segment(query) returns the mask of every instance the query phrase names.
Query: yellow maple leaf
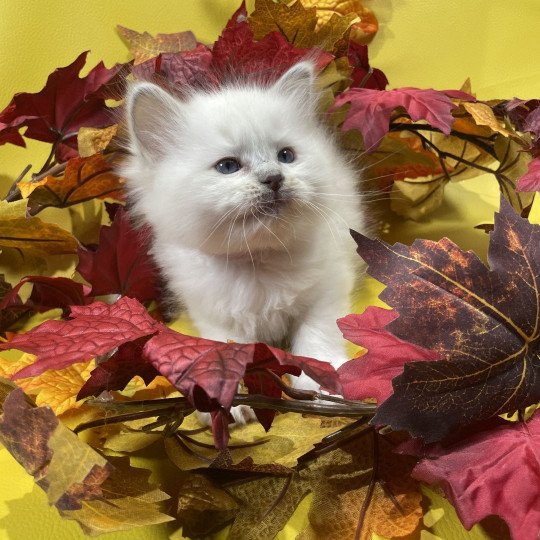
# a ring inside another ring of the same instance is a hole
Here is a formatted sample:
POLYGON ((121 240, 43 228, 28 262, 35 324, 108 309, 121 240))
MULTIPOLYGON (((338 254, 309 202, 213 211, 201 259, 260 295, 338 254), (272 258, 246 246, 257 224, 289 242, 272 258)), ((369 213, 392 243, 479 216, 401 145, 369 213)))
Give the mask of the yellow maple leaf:
POLYGON ((317 14, 317 7, 313 5, 306 6, 299 0, 293 3, 274 2, 270 0, 256 0, 255 9, 249 18, 250 25, 254 33, 256 39, 261 39, 271 32, 277 31, 284 35, 293 45, 303 48, 310 48, 316 46, 332 51, 337 42, 341 40, 354 22, 358 20, 358 16, 354 13, 333 13, 323 22, 319 21, 317 14))
POLYGON ((52 223, 46 223, 39 218, 26 216, 27 200, 12 202, 0 201, 0 247, 18 249, 30 256, 46 257, 51 255, 68 254, 76 253, 78 244, 75 238, 67 231, 52 223))
POLYGON ((64 174, 60 177, 48 176, 36 182, 19 182, 18 187, 23 197, 28 199, 42 208, 50 206, 63 208, 96 198, 122 198, 121 190, 125 181, 113 172, 113 164, 99 154, 84 158, 74 158, 68 161, 64 174))
POLYGON ((117 123, 113 125, 105 128, 92 128, 84 127, 80 128, 77 137, 79 155, 82 157, 89 157, 106 149, 117 134, 119 127, 117 123))
POLYGON ((372 10, 363 5, 361 0, 300 0, 303 6, 307 8, 315 7, 317 19, 316 31, 321 31, 321 29, 328 25, 336 24, 338 18, 350 17, 350 39, 358 43, 366 44, 370 42, 378 30, 378 22, 372 10))
POLYGON ((80 407, 84 402, 84 400, 77 400, 76 397, 81 388, 90 376, 91 371, 95 368, 95 361, 77 363, 60 370, 49 370, 37 376, 18 380, 17 384, 27 393, 35 396, 35 401, 38 406, 49 405, 57 416, 72 409, 80 407))
POLYGON ((193 33, 189 31, 169 34, 158 34, 154 37, 150 34, 146 32, 142 34, 130 29, 118 25, 117 28, 120 35, 127 43, 130 51, 134 57, 134 64, 136 65, 155 57, 162 53, 174 53, 194 49, 198 43, 193 33))

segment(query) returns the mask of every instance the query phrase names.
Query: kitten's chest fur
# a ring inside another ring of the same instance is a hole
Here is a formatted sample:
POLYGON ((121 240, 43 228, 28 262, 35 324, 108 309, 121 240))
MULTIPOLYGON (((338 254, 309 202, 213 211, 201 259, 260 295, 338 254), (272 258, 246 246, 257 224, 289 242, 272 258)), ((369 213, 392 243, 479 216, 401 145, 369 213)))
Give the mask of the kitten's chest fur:
POLYGON ((299 252, 287 253, 270 251, 239 257, 214 256, 195 250, 189 250, 171 246, 168 250, 160 250, 160 263, 171 287, 176 296, 184 299, 192 316, 200 322, 205 318, 199 314, 212 314, 211 318, 218 328, 227 329, 229 335, 220 335, 213 332, 211 327, 200 328, 202 335, 215 339, 280 343, 288 336, 295 321, 310 304, 319 284, 330 272, 327 261, 309 249, 299 252))

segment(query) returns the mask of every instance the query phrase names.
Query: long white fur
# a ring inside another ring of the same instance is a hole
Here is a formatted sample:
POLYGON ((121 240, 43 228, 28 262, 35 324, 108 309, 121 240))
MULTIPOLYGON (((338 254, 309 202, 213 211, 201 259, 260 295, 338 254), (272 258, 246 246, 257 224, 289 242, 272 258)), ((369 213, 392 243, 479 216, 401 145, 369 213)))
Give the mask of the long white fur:
MULTIPOLYGON (((175 298, 186 306, 191 317, 203 337, 223 341, 279 343, 289 337, 292 353, 324 360, 338 368, 347 358, 344 342, 335 320, 349 312, 349 297, 354 280, 355 247, 347 229, 363 230, 363 218, 357 187, 357 173, 341 155, 331 134, 318 122, 314 69, 310 61, 296 64, 273 85, 233 84, 214 91, 196 91, 182 101, 150 83, 137 83, 130 88, 126 103, 131 155, 122 170, 136 214, 151 226, 154 235, 153 254, 175 298), (286 178, 281 190, 290 200, 277 214, 257 211, 257 202, 270 189, 260 181, 279 172, 286 178), (215 163, 226 157, 236 157, 243 169, 227 176, 215 170, 215 163), (277 162, 277 152, 286 146, 294 149, 296 160, 289 164, 277 162)), ((294 384, 299 388, 319 389, 312 380, 302 375, 294 384)))

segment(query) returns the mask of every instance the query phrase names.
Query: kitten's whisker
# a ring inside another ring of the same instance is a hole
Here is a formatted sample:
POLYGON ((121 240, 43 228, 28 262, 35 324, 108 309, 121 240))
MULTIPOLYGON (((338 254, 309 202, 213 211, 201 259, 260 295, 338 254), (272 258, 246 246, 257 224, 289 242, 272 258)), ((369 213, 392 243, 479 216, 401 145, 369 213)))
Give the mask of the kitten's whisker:
POLYGON ((336 245, 338 245, 337 239, 331 224, 329 218, 325 212, 313 203, 310 201, 305 200, 301 202, 303 202, 314 211, 323 218, 327 225, 332 236, 333 240, 336 245))
MULTIPOLYGON (((240 215, 240 211, 238 211, 236 215, 229 228, 227 245, 226 264, 226 270, 228 269, 229 259, 230 245, 233 229, 236 222, 236 221, 240 215)), ((240 206, 239 204, 236 208, 237 208, 241 207, 240 206)))
POLYGON ((286 246, 277 235, 258 218, 254 212, 252 208, 251 210, 252 216, 266 229, 270 232, 283 247, 287 254, 292 265, 292 263, 293 263, 291 254, 286 246))
POLYGON ((247 238, 245 228, 245 226, 247 210, 245 210, 243 215, 243 219, 242 226, 244 240, 252 263, 252 266, 255 273, 255 265, 253 257, 247 238))
POLYGON ((239 208, 240 204, 238 204, 233 208, 226 212, 216 223, 213 227, 210 232, 205 239, 201 244, 201 248, 208 241, 217 230, 220 226, 233 212, 239 208))

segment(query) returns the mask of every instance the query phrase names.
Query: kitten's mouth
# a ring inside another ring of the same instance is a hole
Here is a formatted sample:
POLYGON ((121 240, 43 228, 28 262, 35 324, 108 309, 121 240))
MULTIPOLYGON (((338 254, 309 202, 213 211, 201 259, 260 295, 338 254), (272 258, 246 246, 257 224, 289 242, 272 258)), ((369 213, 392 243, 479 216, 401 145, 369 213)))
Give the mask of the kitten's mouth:
POLYGON ((279 193, 265 194, 253 205, 253 211, 255 215, 270 217, 274 217, 278 215, 286 205, 290 202, 291 198, 290 194, 277 192, 279 193))

